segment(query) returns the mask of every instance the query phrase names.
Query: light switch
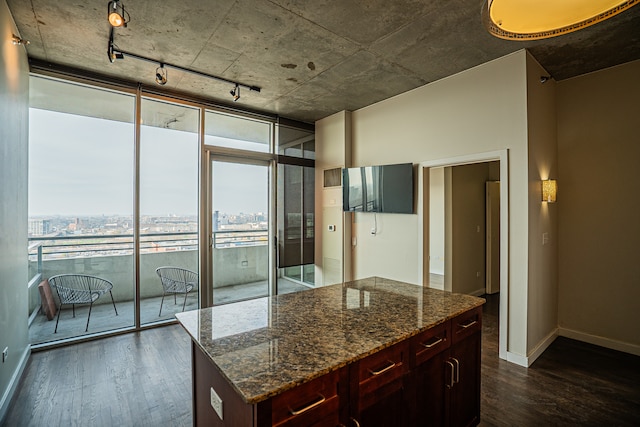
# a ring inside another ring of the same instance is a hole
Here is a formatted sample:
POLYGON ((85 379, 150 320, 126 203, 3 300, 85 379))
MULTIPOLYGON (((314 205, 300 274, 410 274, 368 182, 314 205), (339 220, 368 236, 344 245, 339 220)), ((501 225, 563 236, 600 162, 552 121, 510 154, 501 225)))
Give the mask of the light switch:
POLYGON ((542 244, 545 245, 549 242, 549 237, 548 232, 544 232, 542 235, 542 244))
POLYGON ((331 232, 335 232, 336 230, 336 225, 328 225, 328 231, 331 232))

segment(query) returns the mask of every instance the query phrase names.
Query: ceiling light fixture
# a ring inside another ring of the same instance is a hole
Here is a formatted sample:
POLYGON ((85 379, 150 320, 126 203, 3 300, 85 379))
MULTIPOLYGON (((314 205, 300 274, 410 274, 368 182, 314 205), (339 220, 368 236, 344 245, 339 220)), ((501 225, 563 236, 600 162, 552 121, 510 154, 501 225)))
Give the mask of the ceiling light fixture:
POLYGON ((109 61, 113 63, 118 59, 124 59, 124 56, 160 65, 156 68, 155 79, 156 83, 164 86, 167 82, 167 67, 176 69, 182 72, 190 73, 200 77, 207 78, 234 85, 234 89, 230 92, 234 101, 240 100, 240 85, 252 91, 261 92, 261 87, 241 83, 222 77, 210 74, 168 63, 127 51, 118 48, 114 41, 115 33, 115 27, 120 26, 126 26, 130 19, 129 14, 125 12, 124 7, 119 0, 114 0, 108 2, 109 14, 109 21, 112 25, 110 29, 107 52, 109 61), (112 12, 117 14, 123 19, 119 20, 114 14, 112 19, 112 12))
POLYGON ((164 67, 164 63, 160 63, 160 66, 156 69, 155 80, 158 85, 165 85, 167 82, 167 71, 164 67))
POLYGON ((236 83, 234 89, 231 90, 230 93, 233 98, 234 102, 237 101, 240 97, 240 88, 238 83, 236 83))
POLYGON ((112 64, 117 59, 123 59, 124 57, 123 53, 118 50, 115 46, 114 41, 114 35, 113 26, 110 31, 110 34, 108 44, 108 52, 107 50, 109 60, 112 64))
POLYGON ((23 39, 18 36, 14 34, 12 36, 12 43, 15 45, 22 45, 26 46, 30 44, 30 41, 23 39))
POLYGON ((640 0, 577 0, 569 1, 547 0, 487 0, 482 10, 482 19, 486 28, 492 35, 504 39, 524 41, 549 38, 579 30, 605 20, 622 12, 639 3, 640 0))
POLYGON ((125 11, 124 4, 117 0, 113 0, 108 2, 108 21, 112 27, 126 27, 130 19, 130 15, 125 11))

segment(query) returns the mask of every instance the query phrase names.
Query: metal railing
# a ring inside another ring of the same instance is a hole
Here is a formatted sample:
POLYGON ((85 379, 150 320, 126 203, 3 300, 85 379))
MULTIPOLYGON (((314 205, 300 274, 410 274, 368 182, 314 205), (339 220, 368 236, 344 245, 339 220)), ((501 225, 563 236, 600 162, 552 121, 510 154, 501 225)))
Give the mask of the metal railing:
MULTIPOLYGON (((29 281, 29 287, 40 282, 42 276, 42 270, 43 260, 49 260, 106 256, 124 256, 133 254, 133 234, 118 234, 116 235, 89 235, 29 237, 28 256, 30 262, 37 263, 36 271, 29 281)), ((140 239, 140 254, 162 252, 198 250, 198 234, 194 232, 176 232, 174 233, 157 233, 141 234, 140 239)), ((254 230, 220 230, 213 233, 213 247, 219 249, 235 247, 268 245, 268 230, 264 229, 254 230)))

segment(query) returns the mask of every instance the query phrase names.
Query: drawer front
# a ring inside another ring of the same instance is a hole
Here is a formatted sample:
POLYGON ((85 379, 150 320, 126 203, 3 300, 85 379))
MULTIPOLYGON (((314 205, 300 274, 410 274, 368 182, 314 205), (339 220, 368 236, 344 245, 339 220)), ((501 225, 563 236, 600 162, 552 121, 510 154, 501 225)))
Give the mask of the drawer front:
POLYGON ((284 392, 272 398, 272 425, 282 426, 305 425, 313 425, 319 420, 325 420, 328 426, 335 421, 334 425, 338 423, 340 402, 338 391, 340 371, 335 371, 284 392))
POLYGON ((451 335, 450 322, 444 322, 417 335, 413 338, 412 345, 413 352, 415 355, 415 364, 418 366, 427 361, 433 356, 450 347, 451 343, 451 335))
POLYGON ((361 385, 366 382, 374 382, 381 385, 402 377, 408 370, 409 364, 407 358, 408 349, 407 342, 402 342, 393 346, 373 354, 359 361, 358 365, 358 381, 361 385))
POLYGON ((478 307, 458 316, 451 321, 452 335, 452 343, 454 344, 476 332, 481 331, 482 323, 482 307, 478 307))

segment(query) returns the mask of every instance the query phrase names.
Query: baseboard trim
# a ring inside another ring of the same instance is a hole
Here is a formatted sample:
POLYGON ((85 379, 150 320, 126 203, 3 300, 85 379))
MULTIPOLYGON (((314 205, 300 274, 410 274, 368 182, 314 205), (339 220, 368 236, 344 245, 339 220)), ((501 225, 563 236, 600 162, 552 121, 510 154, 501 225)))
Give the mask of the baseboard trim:
POLYGON ((527 357, 524 356, 519 354, 507 351, 507 356, 506 360, 509 362, 516 364, 523 367, 528 367, 527 362, 527 357))
POLYGON ((615 350, 620 351, 638 356, 640 356, 640 345, 637 345, 608 338, 590 334, 565 328, 559 328, 559 335, 565 337, 588 343, 615 350))
POLYGON ((476 296, 480 296, 486 294, 486 288, 484 287, 482 287, 470 293, 469 294, 469 295, 476 296))
POLYGON ((2 424, 5 417, 8 411, 11 402, 26 366, 32 349, 28 345, 21 357, 21 359, 13 375, 5 392, 0 401, 0 424, 2 424))
POLYGON ((532 365, 535 361, 553 342, 559 335, 559 331, 557 327, 542 340, 538 344, 535 348, 527 357, 528 367, 532 365))

